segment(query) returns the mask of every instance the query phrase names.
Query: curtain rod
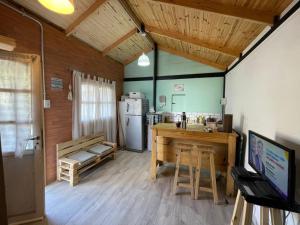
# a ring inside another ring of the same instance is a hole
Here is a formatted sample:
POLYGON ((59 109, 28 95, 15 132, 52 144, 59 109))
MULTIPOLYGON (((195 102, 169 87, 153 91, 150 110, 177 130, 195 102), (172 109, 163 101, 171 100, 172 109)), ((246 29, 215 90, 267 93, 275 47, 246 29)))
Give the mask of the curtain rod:
MULTIPOLYGON (((97 75, 86 73, 84 73, 77 69, 74 69, 70 67, 68 67, 67 70, 71 72, 76 71, 77 71, 85 75, 90 76, 95 76, 95 77, 104 79, 108 80, 112 82, 116 82, 116 80, 112 80, 108 78, 102 77, 101 75, 97 75)), ((73 73, 71 73, 71 76, 73 76, 73 73)))

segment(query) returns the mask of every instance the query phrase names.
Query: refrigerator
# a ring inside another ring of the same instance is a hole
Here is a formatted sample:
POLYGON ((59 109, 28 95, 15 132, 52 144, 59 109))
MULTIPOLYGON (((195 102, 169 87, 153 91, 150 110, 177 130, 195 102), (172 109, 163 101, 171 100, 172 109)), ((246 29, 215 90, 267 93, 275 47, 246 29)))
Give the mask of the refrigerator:
POLYGON ((130 99, 125 99, 125 133, 126 133, 125 137, 125 141, 126 149, 129 150, 140 152, 144 151, 146 143, 146 114, 149 110, 149 103, 147 99, 132 99, 128 98, 130 99))

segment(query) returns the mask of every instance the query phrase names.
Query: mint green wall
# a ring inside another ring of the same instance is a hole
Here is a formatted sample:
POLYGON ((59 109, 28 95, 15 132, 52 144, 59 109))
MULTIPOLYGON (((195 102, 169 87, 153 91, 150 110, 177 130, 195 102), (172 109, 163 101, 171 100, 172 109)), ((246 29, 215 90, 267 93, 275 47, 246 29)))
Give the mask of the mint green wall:
POLYGON ((180 107, 182 107, 181 111, 192 112, 215 113, 221 113, 222 109, 220 104, 220 100, 223 95, 223 77, 218 77, 216 78, 205 78, 187 79, 165 80, 159 80, 157 84, 157 111, 164 111, 171 112, 172 94, 184 94, 184 104, 180 107), (174 92, 174 84, 184 84, 184 91, 180 92, 174 92), (159 96, 162 95, 166 96, 166 106, 162 107, 159 106, 159 96))
POLYGON ((195 62, 196 61, 189 60, 185 58, 173 55, 163 51, 159 51, 159 59, 158 76, 169 75, 193 74, 206 73, 218 72, 220 71, 216 69, 206 65, 195 62))
MULTIPOLYGON (((223 93, 223 78, 195 78, 197 79, 157 80, 157 111, 171 111, 171 102, 174 86, 174 84, 184 84, 185 88, 184 95, 185 93, 185 111, 190 112, 196 112, 219 113, 221 112, 220 99, 223 93), (159 95, 166 95, 166 106, 162 108, 159 107, 159 95)), ((196 74, 218 72, 218 70, 208 66, 180 57, 167 53, 163 51, 159 51, 159 59, 158 76, 171 75, 196 74)), ((153 81, 131 81, 129 82, 124 82, 123 92, 126 94, 131 91, 139 91, 144 93, 149 100, 150 107, 153 105, 153 81)), ((125 78, 136 77, 146 77, 153 76, 153 58, 154 56, 153 51, 147 54, 149 56, 151 64, 149 67, 141 67, 137 66, 137 60, 129 64, 125 68, 125 78)), ((182 93, 176 92, 176 93, 180 94, 182 93)))
MULTIPOLYGON (((193 74, 206 73, 219 72, 219 70, 203 64, 198 63, 194 61, 186 59, 182 57, 176 56, 163 51, 159 51, 159 56, 158 54, 159 61, 158 72, 158 76, 169 75, 193 74)), ((153 50, 147 54, 150 59, 151 65, 148 67, 143 67, 137 66, 137 60, 129 64, 125 68, 125 78, 138 77, 153 76, 154 71, 153 67, 154 55, 153 50)))
POLYGON ((149 98, 149 105, 152 106, 153 104, 153 81, 132 81, 128 82, 124 82, 123 86, 123 90, 124 94, 126 94, 131 91, 136 92, 143 92, 145 95, 148 100, 149 98))

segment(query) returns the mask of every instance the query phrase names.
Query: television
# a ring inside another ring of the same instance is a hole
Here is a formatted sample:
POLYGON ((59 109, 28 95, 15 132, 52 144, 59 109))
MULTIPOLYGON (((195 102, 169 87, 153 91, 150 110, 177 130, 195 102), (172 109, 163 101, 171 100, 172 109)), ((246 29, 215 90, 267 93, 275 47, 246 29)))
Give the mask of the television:
POLYGON ((248 161, 249 165, 267 181, 277 192, 282 198, 288 201, 294 201, 295 189, 295 151, 288 148, 280 144, 261 135, 249 130, 249 142, 248 161))

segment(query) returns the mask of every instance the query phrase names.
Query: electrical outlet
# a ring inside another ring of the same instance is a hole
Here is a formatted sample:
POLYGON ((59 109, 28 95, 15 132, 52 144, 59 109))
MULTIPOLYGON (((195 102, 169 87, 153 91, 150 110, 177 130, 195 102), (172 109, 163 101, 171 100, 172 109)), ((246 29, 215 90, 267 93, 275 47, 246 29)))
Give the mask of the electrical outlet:
POLYGON ((51 103, 50 100, 44 100, 44 109, 49 109, 51 107, 51 103))
POLYGON ((226 105, 227 103, 227 99, 225 98, 221 98, 220 103, 222 105, 226 105))

